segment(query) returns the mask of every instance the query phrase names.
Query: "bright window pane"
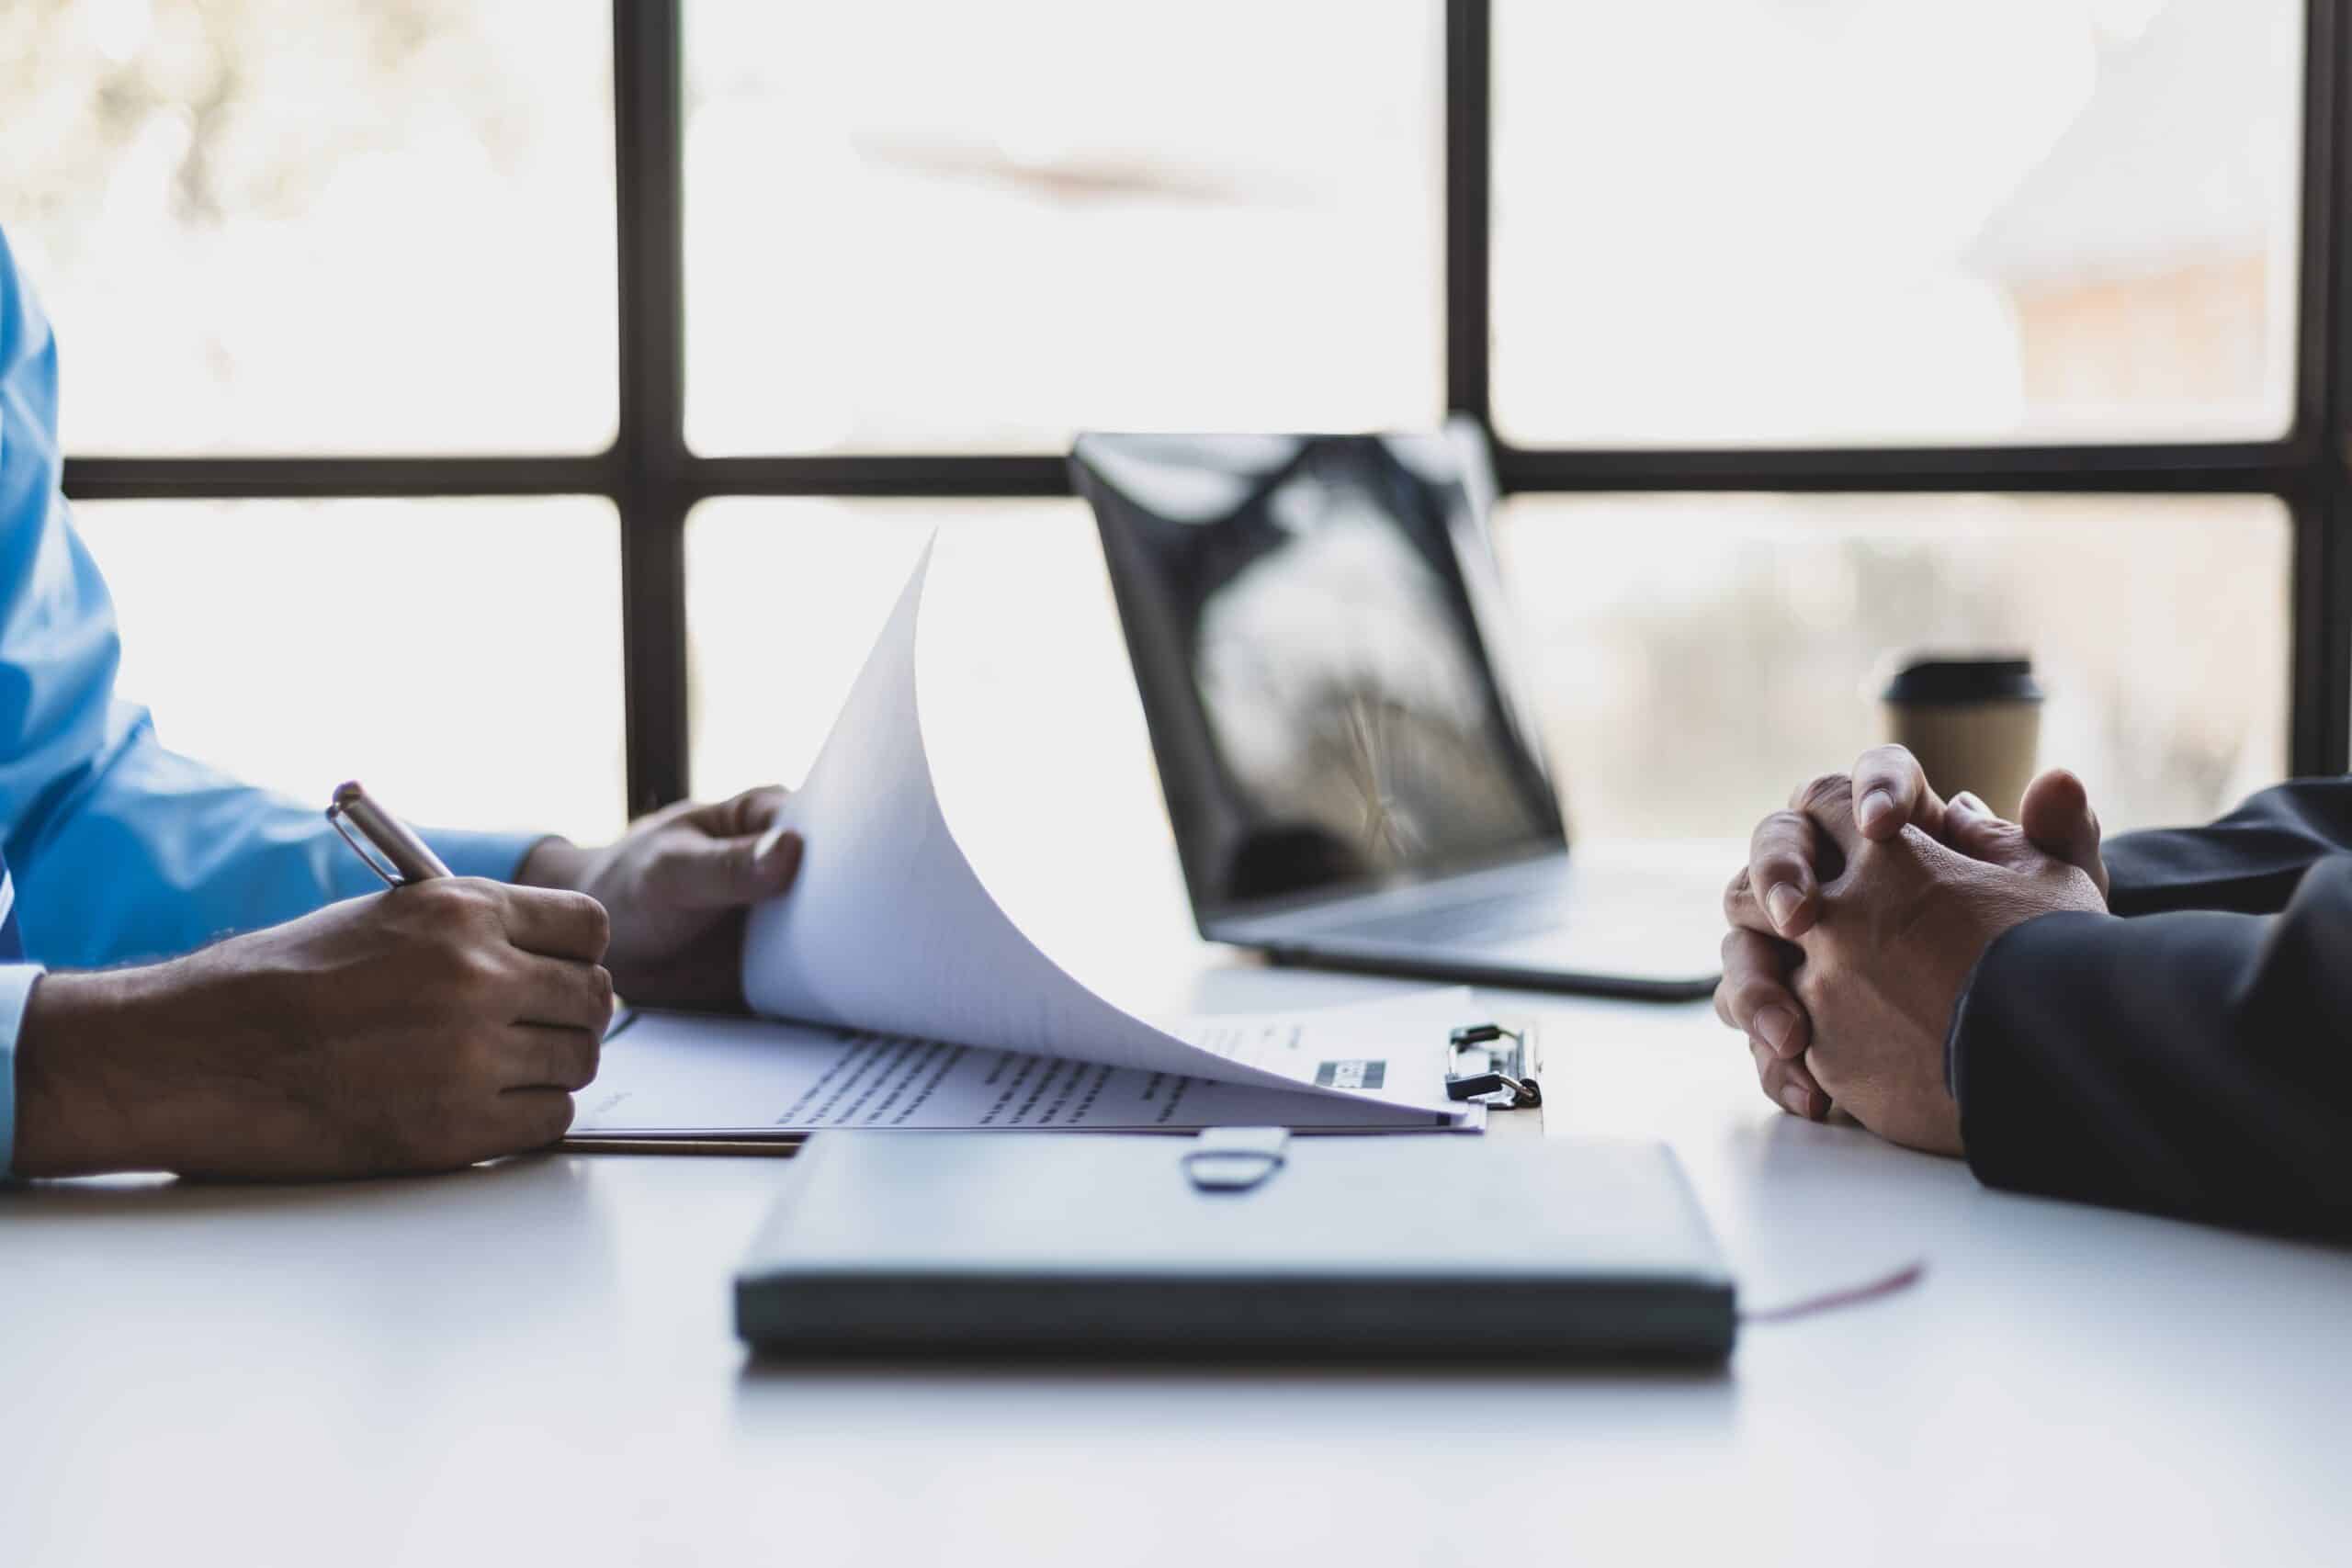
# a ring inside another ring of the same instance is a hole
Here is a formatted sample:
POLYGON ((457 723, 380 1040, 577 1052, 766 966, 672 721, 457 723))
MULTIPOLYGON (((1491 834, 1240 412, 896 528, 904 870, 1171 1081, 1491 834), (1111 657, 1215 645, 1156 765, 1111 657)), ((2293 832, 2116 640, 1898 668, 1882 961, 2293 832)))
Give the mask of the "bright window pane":
POLYGON ((114 593, 124 645, 118 693, 150 707, 165 745, 321 807, 337 781, 358 775, 401 813, 426 825, 558 830, 593 842, 621 826, 624 803, 616 521, 601 500, 514 500, 82 503, 75 517, 114 593))
POLYGON ((280 0, 22 0, 0 8, 0 123, 7 126, 7 233, 55 317, 66 368, 64 438, 78 452, 347 451, 595 449, 609 442, 616 415, 609 7, 510 0, 315 6, 280 0))
POLYGON ((1523 648, 1575 828, 1609 837, 1744 835, 1801 780, 1849 763, 1885 736, 1876 696, 1890 669, 1913 653, 2027 649, 2046 690, 2040 759, 2079 773, 2109 829, 2205 820, 2285 772, 2290 532, 2284 507, 2264 498, 1745 497, 1521 497, 1505 504, 1498 533, 1525 629, 1523 648))
POLYGON ((1548 0, 1496 0, 1495 394, 1499 428, 1522 444, 1772 444, 2201 439, 2278 436, 2289 424, 2293 365, 2302 7, 2298 0, 1694 0, 1674 5, 1556 5, 1548 0))
POLYGON ((1428 425, 1442 412, 1440 8, 1430 0, 1218 0, 1146 7, 1086 0, 878 0, 853 5, 764 6, 699 0, 686 8, 688 436, 702 452, 1060 448, 1080 427, 1349 428, 1428 425))

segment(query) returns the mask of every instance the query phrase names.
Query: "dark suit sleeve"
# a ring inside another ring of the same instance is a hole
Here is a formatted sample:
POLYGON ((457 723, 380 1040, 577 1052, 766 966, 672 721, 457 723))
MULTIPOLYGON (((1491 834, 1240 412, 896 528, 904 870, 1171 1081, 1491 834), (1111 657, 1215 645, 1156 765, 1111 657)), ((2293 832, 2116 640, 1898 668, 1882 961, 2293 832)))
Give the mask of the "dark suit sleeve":
POLYGON ((2138 832, 2120 837, 2107 846, 2105 855, 2111 878, 2110 907, 2120 915, 2132 916, 2179 909, 2221 909, 2249 913, 2274 913, 2285 908, 2305 872, 2327 855, 2352 852, 2352 779, 2299 780, 2261 792, 2211 826, 2138 832))
POLYGON ((2278 915, 2193 911, 2131 918, 2075 913, 2048 915, 2014 928, 1988 948, 1954 1016, 1949 1061, 1971 1168, 1988 1185, 2239 1225, 2306 1234, 2352 1235, 2352 854, 2312 865, 2278 915))

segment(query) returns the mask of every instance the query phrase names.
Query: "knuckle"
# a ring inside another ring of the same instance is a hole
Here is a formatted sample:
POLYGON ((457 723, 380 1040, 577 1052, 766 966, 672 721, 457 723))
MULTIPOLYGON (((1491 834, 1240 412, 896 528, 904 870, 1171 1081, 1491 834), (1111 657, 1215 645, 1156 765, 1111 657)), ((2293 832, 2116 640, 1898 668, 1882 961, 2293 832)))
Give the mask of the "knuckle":
MULTIPOLYGON (((525 897, 535 908, 543 923, 556 927, 576 937, 582 944, 593 946, 599 957, 611 938, 609 913, 601 902, 590 895, 567 889, 515 889, 518 897, 525 897)), ((649 874, 661 863, 658 859, 649 870, 649 874)))
POLYGON ((1898 785, 1906 783, 1917 771, 1916 763, 1907 750, 1897 744, 1889 743, 1873 747, 1862 753, 1853 771, 1855 779, 1898 785))
POLYGON ((394 929, 438 939, 446 936, 461 917, 466 896, 450 879, 435 879, 393 888, 383 895, 377 908, 394 929))
POLYGON ((441 986, 456 1003, 469 1009, 481 1007, 498 996, 505 987, 506 967, 492 952, 481 944, 453 941, 441 949, 442 962, 438 976, 441 986))
POLYGON ((1832 976, 1828 969, 1817 963, 1809 963, 1799 968, 1792 980, 1792 994, 1808 1017, 1819 1018, 1823 1010, 1823 1005, 1831 987, 1832 976))
POLYGON ((1759 976, 1777 976, 1779 965, 1766 941, 1751 931, 1736 930, 1726 934, 1720 950, 1724 982, 1735 988, 1759 976))
POLYGON ((1763 866, 1792 853, 1795 848, 1806 842, 1809 822, 1797 810, 1783 808, 1770 813, 1760 820, 1751 836, 1749 874, 1758 876, 1763 866))
POLYGON ((436 879, 418 886, 434 890, 433 905, 424 909, 436 933, 455 943, 477 943, 503 938, 504 929, 503 891, 478 879, 436 879))
POLYGON ((594 1077, 598 1059, 594 1037, 584 1030, 548 1031, 542 1055, 536 1069, 541 1081, 571 1091, 585 1086, 594 1077))
POLYGON ((667 842, 657 846, 644 862, 640 872, 641 886, 646 897, 657 903, 665 905, 678 903, 691 889, 691 866, 687 857, 667 842))
POLYGON ((1785 988, 1775 980, 1751 973, 1727 982, 1731 991, 1729 1006, 1743 1029, 1767 1006, 1785 1004, 1789 998, 1785 988))
POLYGON ((444 918, 472 918, 495 917, 503 891, 493 884, 473 877, 447 877, 413 885, 413 890, 423 899, 430 899, 444 918))
POLYGON ((578 916, 586 936, 600 956, 609 943, 611 931, 610 913, 600 901, 585 894, 573 894, 572 897, 576 900, 578 916))
POLYGON ((1810 820, 1792 811, 1776 814, 1758 833, 1751 849, 1750 885, 1752 897, 1756 889, 1767 889, 1785 884, 1794 885, 1802 891, 1808 890, 1814 880, 1812 826, 1810 820))
POLYGON ((496 1031, 481 1027, 458 1038, 451 1082, 473 1086, 497 1086, 502 1077, 503 1045, 496 1031))
POLYGON ((412 905, 419 907, 431 906, 446 912, 458 907, 472 895, 466 878, 434 878, 426 881, 405 885, 397 891, 412 905))
POLYGON ((1801 786, 1792 799, 1792 813, 1830 807, 1845 802, 1851 795, 1852 776, 1844 773, 1825 773, 1816 775, 1801 786))

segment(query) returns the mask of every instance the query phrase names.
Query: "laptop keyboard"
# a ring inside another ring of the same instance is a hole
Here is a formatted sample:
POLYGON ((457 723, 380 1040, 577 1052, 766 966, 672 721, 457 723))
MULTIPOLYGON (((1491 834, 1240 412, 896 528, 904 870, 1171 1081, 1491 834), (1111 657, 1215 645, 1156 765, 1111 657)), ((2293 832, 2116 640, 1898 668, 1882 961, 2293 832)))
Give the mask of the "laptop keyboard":
POLYGON ((1494 943, 1559 929, 1569 923, 1570 903, 1565 897, 1521 891, 1376 917, 1330 928, 1324 936, 1445 945, 1494 943))

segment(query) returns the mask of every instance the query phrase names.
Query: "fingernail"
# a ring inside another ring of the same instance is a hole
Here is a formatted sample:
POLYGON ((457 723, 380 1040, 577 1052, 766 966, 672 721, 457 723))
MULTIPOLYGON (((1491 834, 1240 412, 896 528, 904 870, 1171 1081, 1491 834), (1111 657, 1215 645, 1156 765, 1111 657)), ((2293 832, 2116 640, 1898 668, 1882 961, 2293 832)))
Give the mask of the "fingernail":
POLYGON ((1787 1009, 1774 1003, 1760 1009, 1753 1019, 1754 1030, 1777 1056, 1786 1055, 1786 1045, 1795 1022, 1795 1016, 1787 1009))
POLYGON ((787 835, 787 828, 780 823, 769 829, 755 847, 754 859, 763 863, 769 863, 777 856, 787 835))
POLYGON ((1767 907, 1776 927, 1785 930, 1793 919, 1802 904, 1802 895, 1792 886, 1783 883, 1772 887, 1767 897, 1767 907))
POLYGON ((1961 810, 1971 814, 1990 816, 1989 809, 1982 800, 1971 792, 1962 791, 1953 796, 1949 803, 1949 808, 1961 810))
POLYGON ((1887 791, 1874 789, 1866 795, 1859 808, 1858 818, 1860 826, 1866 830, 1875 827, 1895 809, 1894 800, 1887 791))
POLYGON ((1811 1115, 1811 1097, 1809 1091, 1797 1085, 1792 1084, 1784 1087, 1780 1095, 1781 1102, 1793 1114, 1809 1120, 1811 1115))

